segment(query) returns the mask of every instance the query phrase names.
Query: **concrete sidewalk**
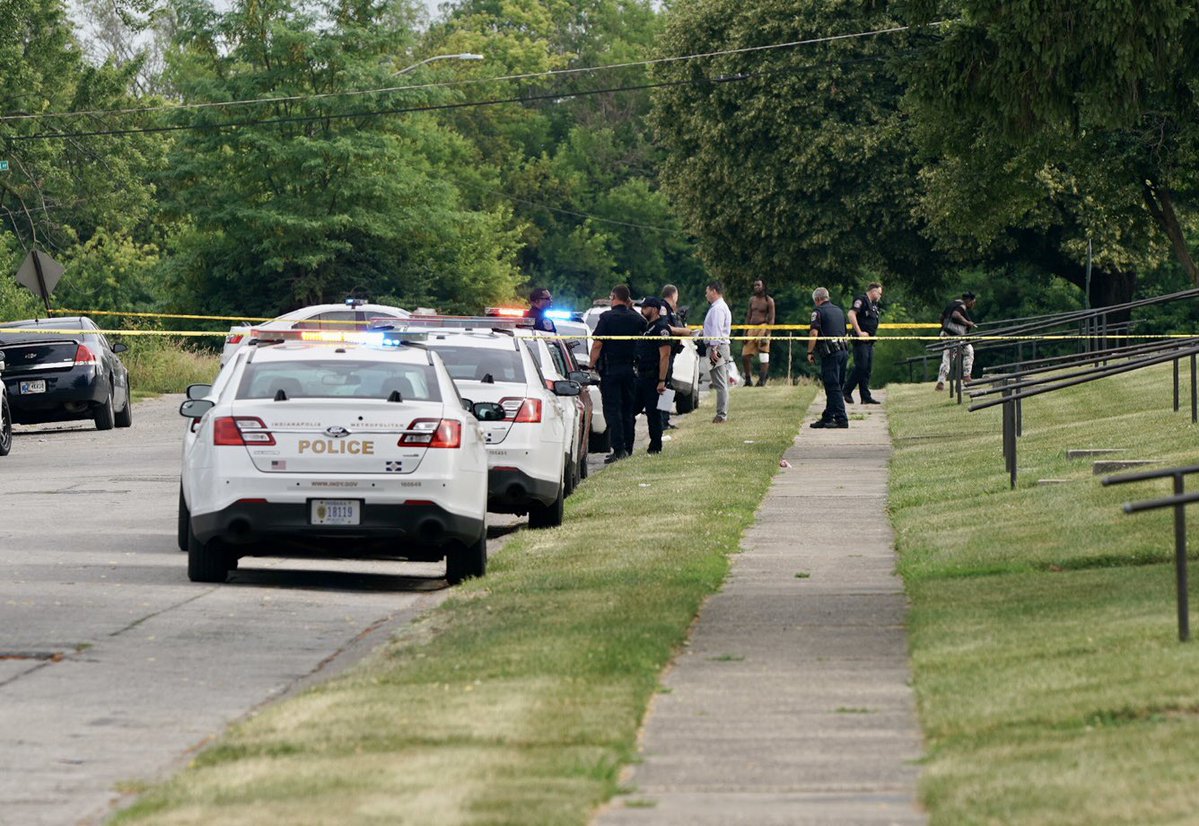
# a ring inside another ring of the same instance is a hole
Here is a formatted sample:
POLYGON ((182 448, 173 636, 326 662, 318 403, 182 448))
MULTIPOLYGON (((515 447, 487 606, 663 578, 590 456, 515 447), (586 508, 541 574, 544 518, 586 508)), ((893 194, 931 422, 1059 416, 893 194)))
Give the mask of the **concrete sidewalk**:
POLYGON ((618 798, 595 819, 598 826, 642 824, 839 824, 923 824, 927 820, 916 804, 915 790, 922 745, 909 678, 902 583, 894 574, 893 540, 885 509, 890 445, 883 407, 851 405, 850 430, 811 430, 806 427, 825 405, 819 395, 786 457, 793 467, 777 474, 721 590, 704 605, 688 646, 662 681, 668 691, 654 697, 643 734, 642 759, 627 782, 633 794, 618 798))

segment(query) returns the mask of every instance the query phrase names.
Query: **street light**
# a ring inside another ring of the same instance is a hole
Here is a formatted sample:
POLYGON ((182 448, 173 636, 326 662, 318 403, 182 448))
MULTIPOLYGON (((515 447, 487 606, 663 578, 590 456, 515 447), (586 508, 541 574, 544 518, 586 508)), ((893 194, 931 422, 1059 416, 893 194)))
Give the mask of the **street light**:
POLYGON ((458 54, 445 54, 432 56, 418 62, 398 71, 393 72, 393 76, 403 75, 421 66, 434 61, 451 59, 456 60, 478 61, 484 59, 483 54, 467 53, 462 53, 458 54))

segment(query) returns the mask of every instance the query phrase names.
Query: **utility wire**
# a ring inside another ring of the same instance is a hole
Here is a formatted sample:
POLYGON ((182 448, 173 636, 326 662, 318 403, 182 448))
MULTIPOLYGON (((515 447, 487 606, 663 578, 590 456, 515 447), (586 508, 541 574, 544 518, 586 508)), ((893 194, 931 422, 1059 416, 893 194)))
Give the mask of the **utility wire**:
POLYGON ((803 70, 881 61, 882 57, 869 57, 838 61, 829 61, 801 66, 709 78, 692 78, 570 92, 558 92, 481 100, 375 110, 361 110, 344 113, 329 113, 246 120, 207 124, 178 124, 120 129, 67 132, 49 132, 8 136, 10 142, 18 142, 104 136, 117 136, 199 130, 216 130, 261 125, 273 125, 453 110, 516 103, 524 104, 542 101, 558 101, 595 95, 693 85, 728 83, 783 73, 795 73, 803 70))
POLYGON ((340 97, 373 95, 404 91, 413 91, 516 80, 528 80, 637 67, 646 67, 682 61, 789 48, 896 33, 914 29, 943 26, 955 21, 939 21, 919 26, 899 26, 882 29, 798 40, 775 44, 714 51, 596 66, 570 68, 483 78, 470 78, 421 84, 393 86, 370 89, 221 101, 110 109, 97 109, 66 112, 14 113, 0 115, 0 122, 20 121, 59 117, 104 116, 138 114, 166 111, 181 111, 265 104, 292 103, 340 97))

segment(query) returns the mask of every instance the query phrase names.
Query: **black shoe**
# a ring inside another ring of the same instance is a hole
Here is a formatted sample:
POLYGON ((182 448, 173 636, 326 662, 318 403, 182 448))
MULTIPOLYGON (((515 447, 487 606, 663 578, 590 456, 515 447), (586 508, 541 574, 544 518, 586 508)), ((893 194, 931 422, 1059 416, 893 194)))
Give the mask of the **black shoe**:
POLYGON ((651 455, 656 455, 662 453, 662 448, 660 447, 655 448, 650 446, 646 452, 651 455))
POLYGON ((850 394, 845 394, 844 399, 845 403, 850 404, 854 404, 854 397, 850 394))
POLYGON ((629 457, 628 453, 622 450, 623 451, 616 451, 610 454, 604 460, 604 464, 611 464, 613 463, 629 457))
POLYGON ((664 425, 664 430, 671 430, 678 429, 678 426, 672 423, 668 423, 664 425))
POLYGON ((830 428, 841 429, 849 429, 849 424, 847 420, 843 422, 837 422, 825 425, 830 428))
POLYGON ((873 405, 878 405, 882 404, 881 402, 871 397, 872 398, 865 398, 862 400, 862 404, 873 405))
POLYGON ((808 426, 813 429, 819 429, 830 428, 834 426, 834 422, 823 420, 818 420, 812 423, 808 426))

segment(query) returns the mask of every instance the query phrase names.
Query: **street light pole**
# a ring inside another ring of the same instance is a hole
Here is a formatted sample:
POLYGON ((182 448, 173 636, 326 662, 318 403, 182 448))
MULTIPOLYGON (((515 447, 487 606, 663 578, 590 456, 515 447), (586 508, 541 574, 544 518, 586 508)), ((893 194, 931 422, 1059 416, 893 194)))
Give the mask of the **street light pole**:
POLYGON ((437 55, 429 57, 393 73, 393 76, 403 75, 421 66, 434 61, 451 59, 456 60, 477 61, 485 59, 482 54, 468 53, 460 53, 458 54, 449 54, 437 55))

